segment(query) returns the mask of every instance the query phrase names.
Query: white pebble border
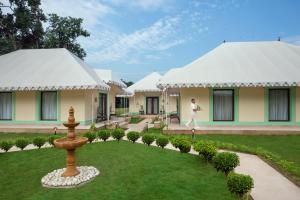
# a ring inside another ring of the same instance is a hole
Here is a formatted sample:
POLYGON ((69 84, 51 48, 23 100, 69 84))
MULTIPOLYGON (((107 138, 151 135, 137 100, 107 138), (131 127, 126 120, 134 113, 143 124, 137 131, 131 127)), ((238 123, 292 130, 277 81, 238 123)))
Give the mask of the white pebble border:
POLYGON ((100 173, 95 167, 91 166, 80 166, 76 168, 81 172, 77 175, 72 177, 64 177, 60 176, 62 175, 66 168, 58 169, 53 171, 49 173, 41 179, 42 186, 52 188, 68 188, 77 187, 82 185, 90 181, 94 178, 100 174, 100 173))

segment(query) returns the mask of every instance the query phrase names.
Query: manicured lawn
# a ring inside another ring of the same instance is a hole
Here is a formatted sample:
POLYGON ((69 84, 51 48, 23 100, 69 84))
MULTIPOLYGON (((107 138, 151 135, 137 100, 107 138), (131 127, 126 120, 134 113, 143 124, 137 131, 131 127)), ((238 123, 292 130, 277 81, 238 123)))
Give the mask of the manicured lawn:
POLYGON ((225 178, 223 174, 219 173, 210 165, 206 165, 200 157, 188 154, 184 154, 169 150, 164 150, 139 144, 133 144, 125 141, 115 142, 97 143, 86 145, 77 151, 78 165, 92 165, 96 167, 100 170, 100 176, 96 177, 93 181, 81 187, 72 189, 55 189, 43 188, 40 183, 40 179, 47 173, 55 169, 64 167, 65 157, 65 151, 52 148, 19 152, 0 154, 0 199, 111 199, 200 199, 235 199, 227 190, 225 178))
POLYGON ((271 135, 273 136, 262 136, 264 135, 259 136, 255 135, 251 136, 247 135, 201 135, 196 137, 199 139, 206 139, 225 142, 240 145, 244 145, 255 148, 260 147, 271 152, 275 153, 279 155, 284 159, 293 162, 300 167, 300 135, 295 135, 277 136, 271 135))
POLYGON ((131 116, 130 121, 129 123, 134 124, 136 124, 144 120, 144 118, 140 117, 132 117, 131 116))
MULTIPOLYGON (((32 140, 37 137, 41 137, 50 138, 48 137, 54 134, 40 133, 0 133, 0 141, 11 140, 15 141, 16 139, 20 138, 24 138, 30 140, 32 140)), ((66 135, 64 134, 57 134, 60 135, 66 135)))

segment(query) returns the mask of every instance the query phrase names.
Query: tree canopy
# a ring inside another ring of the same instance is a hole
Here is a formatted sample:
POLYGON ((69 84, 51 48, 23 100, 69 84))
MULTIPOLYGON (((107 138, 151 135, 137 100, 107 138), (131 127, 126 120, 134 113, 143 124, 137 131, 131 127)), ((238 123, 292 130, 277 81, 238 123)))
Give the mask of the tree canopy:
POLYGON ((16 50, 20 49, 43 48, 66 48, 83 60, 86 55, 86 53, 76 39, 81 36, 86 37, 90 35, 87 30, 82 27, 83 19, 70 17, 61 17, 55 14, 48 14, 48 19, 41 8, 40 9, 41 1, 39 0, 9 0, 7 6, 0 2, 0 55, 16 50), (49 25, 45 31, 43 25, 49 24, 49 25))

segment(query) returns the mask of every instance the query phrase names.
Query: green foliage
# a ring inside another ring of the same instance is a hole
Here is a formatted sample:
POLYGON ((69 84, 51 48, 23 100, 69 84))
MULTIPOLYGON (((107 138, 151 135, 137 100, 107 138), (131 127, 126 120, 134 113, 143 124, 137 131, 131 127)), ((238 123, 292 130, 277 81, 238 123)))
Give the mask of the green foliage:
POLYGON ((159 147, 163 148, 167 145, 169 141, 168 137, 164 136, 158 136, 156 140, 156 143, 159 147))
POLYGON ((232 171, 235 167, 239 165, 239 158, 237 154, 236 153, 226 152, 220 152, 222 153, 217 153, 215 157, 213 157, 213 164, 217 171, 223 171, 227 177, 228 173, 232 171))
POLYGON ((155 138, 155 136, 151 134, 146 134, 142 136, 142 139, 143 143, 148 145, 149 146, 154 142, 155 138))
POLYGON ((134 143, 135 143, 136 140, 140 137, 138 132, 133 131, 129 131, 131 132, 127 133, 127 138, 134 143))
POLYGON ((88 132, 84 134, 84 137, 88 138, 89 143, 91 143, 95 140, 97 136, 95 132, 88 132))
POLYGON ((15 143, 16 147, 20 148, 22 150, 27 146, 29 145, 29 141, 25 139, 21 138, 23 139, 17 139, 15 143))
POLYGON ((106 141, 110 136, 111 134, 111 131, 106 129, 102 129, 104 130, 99 130, 98 133, 98 137, 104 141, 105 143, 106 141))
POLYGON ((82 59, 86 56, 86 52, 76 40, 79 37, 88 37, 90 36, 89 32, 82 27, 83 19, 79 18, 67 17, 61 17, 55 14, 49 14, 49 19, 48 21, 49 25, 46 29, 44 44, 45 49, 46 48, 66 48, 70 51, 77 56, 82 59))
MULTIPOLYGON (((251 190, 254 186, 253 179, 248 175, 238 174, 233 172, 229 174, 227 181, 227 186, 230 192, 239 196, 240 199, 244 199, 245 195, 247 195, 251 190)), ((247 196, 246 198, 248 199, 247 196)))
POLYGON ((43 28, 42 23, 46 22, 46 17, 40 7, 41 3, 40 0, 11 0, 1 3, 0 1, 0 53, 7 53, 18 49, 27 48, 41 48, 44 32, 43 28), (2 12, 2 7, 6 7, 10 12, 2 12))
POLYGON ((112 133, 112 137, 117 140, 118 140, 118 141, 122 139, 123 136, 124 138, 125 133, 124 129, 121 128, 117 128, 113 130, 112 133))
POLYGON ((54 140, 57 139, 61 138, 63 136, 55 135, 51 135, 48 139, 49 144, 53 145, 54 147, 54 140))
POLYGON ((212 160, 212 158, 216 155, 217 151, 217 149, 215 145, 210 141, 201 140, 197 142, 194 146, 195 151, 199 152, 200 156, 201 154, 207 162, 212 160))
POLYGON ((144 118, 137 116, 135 117, 131 117, 129 123, 132 124, 136 124, 144 120, 144 118))
POLYGON ((0 149, 2 149, 6 152, 10 149, 11 149, 14 144, 13 142, 9 141, 1 141, 0 144, 0 149))
POLYGON ((192 142, 191 141, 190 139, 184 136, 176 136, 171 139, 171 143, 175 148, 179 148, 180 152, 184 153, 188 153, 190 151, 192 142))
POLYGON ((38 147, 39 148, 40 148, 45 144, 46 140, 44 137, 37 137, 33 139, 33 145, 38 147))
POLYGON ((96 132, 97 131, 96 124, 94 123, 92 123, 89 130, 91 132, 96 132))

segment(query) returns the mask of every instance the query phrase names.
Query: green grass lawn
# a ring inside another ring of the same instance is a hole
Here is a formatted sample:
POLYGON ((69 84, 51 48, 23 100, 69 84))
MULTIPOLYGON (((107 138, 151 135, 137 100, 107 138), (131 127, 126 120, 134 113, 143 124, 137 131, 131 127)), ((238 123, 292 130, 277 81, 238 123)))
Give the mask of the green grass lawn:
POLYGON ((97 167, 100 171, 100 175, 91 182, 79 188, 67 189, 55 189, 43 188, 40 183, 40 179, 49 172, 55 169, 64 167, 65 163, 65 151, 52 148, 0 154, 0 199, 90 199, 116 199, 120 200, 125 199, 195 199, 236 199, 227 191, 225 176, 221 173, 217 173, 215 169, 210 165, 206 165, 200 157, 188 154, 184 154, 169 150, 163 150, 159 148, 150 147, 140 144, 133 144, 125 141, 115 142, 98 143, 86 145, 77 151, 78 165, 91 165, 97 167))
POLYGON ((144 120, 144 118, 140 117, 132 117, 131 116, 130 121, 129 123, 134 124, 136 124, 144 120))
MULTIPOLYGON (((10 140, 14 141, 19 138, 24 138, 30 140, 31 142, 34 138, 39 137, 49 138, 49 137, 54 134, 53 133, 49 134, 45 133, 2 133, 1 131, 0 136, 0 141, 5 141, 10 140)), ((56 134, 59 135, 67 135, 65 134, 56 134)))

